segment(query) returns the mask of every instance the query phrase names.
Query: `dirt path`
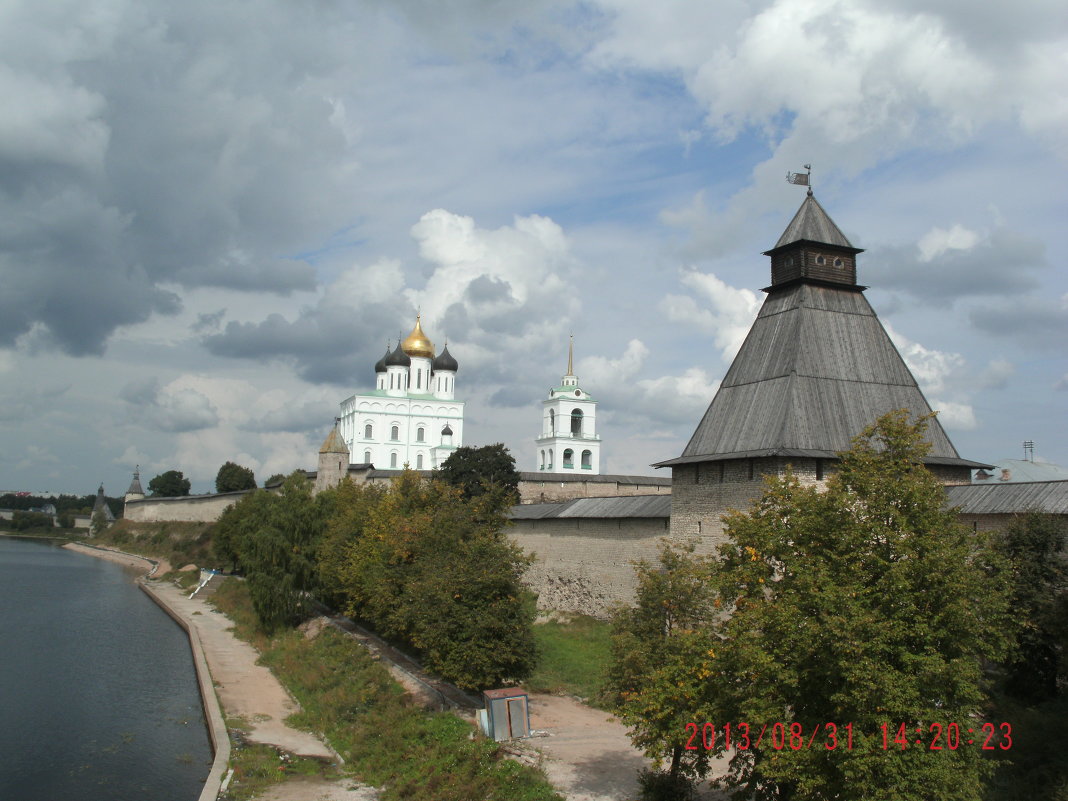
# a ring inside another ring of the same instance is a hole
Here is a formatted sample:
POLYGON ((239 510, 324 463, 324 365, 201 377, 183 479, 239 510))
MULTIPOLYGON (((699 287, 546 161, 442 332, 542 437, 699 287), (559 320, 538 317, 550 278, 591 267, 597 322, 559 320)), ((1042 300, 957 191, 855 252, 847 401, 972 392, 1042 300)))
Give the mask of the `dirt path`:
MULTIPOLYGON (((527 747, 540 751, 543 757, 542 766, 554 787, 569 801, 627 801, 638 797, 637 772, 652 763, 630 743, 626 727, 606 712, 587 706, 572 698, 548 695, 534 694, 530 696, 531 727, 536 732, 545 732, 545 736, 536 736, 526 741, 527 747)), ((705 787, 699 797, 708 801, 726 797, 722 794, 705 787)), ((726 770, 726 760, 719 760, 715 766, 720 773, 726 770)))
POLYGON ((167 559, 151 559, 119 551, 115 549, 99 546, 91 546, 80 543, 70 542, 61 547, 127 566, 139 569, 151 575, 162 575, 173 570, 167 559))

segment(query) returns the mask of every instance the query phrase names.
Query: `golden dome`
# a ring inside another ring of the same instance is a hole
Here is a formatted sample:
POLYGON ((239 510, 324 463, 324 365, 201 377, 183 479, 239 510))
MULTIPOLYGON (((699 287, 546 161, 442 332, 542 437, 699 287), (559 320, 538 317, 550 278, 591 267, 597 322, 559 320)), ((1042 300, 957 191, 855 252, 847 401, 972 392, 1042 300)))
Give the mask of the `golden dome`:
POLYGON ((412 331, 402 343, 402 350, 411 357, 421 357, 433 359, 435 354, 433 344, 422 331, 420 323, 420 316, 417 315, 416 324, 412 331))

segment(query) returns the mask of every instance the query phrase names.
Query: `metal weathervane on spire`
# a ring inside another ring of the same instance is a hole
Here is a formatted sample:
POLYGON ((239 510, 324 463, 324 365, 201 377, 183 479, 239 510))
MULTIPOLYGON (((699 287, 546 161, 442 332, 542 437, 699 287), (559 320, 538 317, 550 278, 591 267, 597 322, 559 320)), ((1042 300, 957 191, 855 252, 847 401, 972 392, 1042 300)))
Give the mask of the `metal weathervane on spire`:
POLYGON ((788 172, 786 178, 787 182, 791 184, 808 186, 808 191, 807 193, 810 197, 813 193, 812 192, 810 176, 811 176, 811 164, 804 164, 804 169, 808 171, 804 173, 788 172))

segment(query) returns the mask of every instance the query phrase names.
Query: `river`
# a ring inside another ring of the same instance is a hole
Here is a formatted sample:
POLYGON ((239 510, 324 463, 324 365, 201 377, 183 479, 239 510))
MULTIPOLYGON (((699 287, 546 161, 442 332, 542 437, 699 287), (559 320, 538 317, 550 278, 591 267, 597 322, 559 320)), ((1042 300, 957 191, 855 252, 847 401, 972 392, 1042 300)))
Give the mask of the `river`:
POLYGON ((4 801, 196 801, 213 760, 186 633, 134 584, 132 570, 107 561, 65 550, 51 542, 0 537, 0 798, 4 801))

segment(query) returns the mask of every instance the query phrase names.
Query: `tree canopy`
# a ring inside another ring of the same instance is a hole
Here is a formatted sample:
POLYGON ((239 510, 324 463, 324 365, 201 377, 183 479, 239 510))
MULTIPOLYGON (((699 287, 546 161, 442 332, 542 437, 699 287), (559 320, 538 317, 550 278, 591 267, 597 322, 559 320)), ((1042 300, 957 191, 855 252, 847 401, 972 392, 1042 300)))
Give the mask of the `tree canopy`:
POLYGON ((237 464, 232 461, 228 461, 220 467, 215 481, 216 491, 221 493, 253 489, 257 488, 254 473, 251 469, 237 464))
POLYGON ((191 486, 190 480, 186 479, 181 471, 169 470, 156 476, 148 482, 148 489, 150 494, 159 497, 176 497, 189 495, 191 486))
POLYGON ((466 498, 474 498, 488 491, 493 487, 501 487, 517 500, 518 494, 519 474, 515 466, 515 460, 503 443, 496 444, 478 447, 462 446, 456 449, 445 461, 439 469, 440 478, 450 485, 460 488, 466 498))
POLYGON ((711 754, 724 752, 723 723, 749 723, 752 737, 740 750, 737 729, 726 783, 755 799, 832 799, 918 801, 931 798, 978 801, 991 763, 975 745, 930 752, 938 727, 976 725, 987 703, 983 661, 1005 658, 1009 644, 1006 570, 983 538, 966 530, 944 506, 944 488, 923 465, 925 419, 911 425, 904 411, 888 414, 856 439, 823 490, 802 484, 794 475, 768 478, 763 494, 748 513, 734 512, 725 517, 727 540, 710 570, 715 613, 704 627, 710 648, 702 655, 694 648, 685 674, 655 667, 632 691, 664 700, 639 717, 634 737, 652 741, 655 757, 686 742, 691 732, 681 730, 674 744, 650 737, 678 704, 668 690, 693 698, 692 721, 720 727, 711 754), (902 723, 907 731, 908 747, 894 741, 902 723), (801 732, 801 748, 783 744, 795 732, 801 732), (889 726, 888 748, 884 750, 882 725, 889 726), (755 740, 764 723, 769 727, 759 746, 755 740), (775 722, 781 723, 778 748, 773 735, 775 722))

